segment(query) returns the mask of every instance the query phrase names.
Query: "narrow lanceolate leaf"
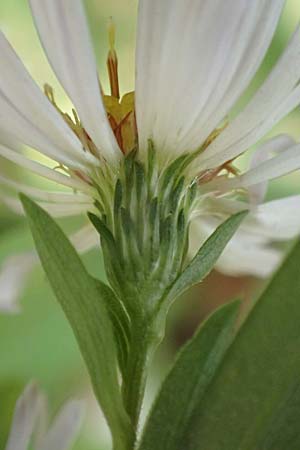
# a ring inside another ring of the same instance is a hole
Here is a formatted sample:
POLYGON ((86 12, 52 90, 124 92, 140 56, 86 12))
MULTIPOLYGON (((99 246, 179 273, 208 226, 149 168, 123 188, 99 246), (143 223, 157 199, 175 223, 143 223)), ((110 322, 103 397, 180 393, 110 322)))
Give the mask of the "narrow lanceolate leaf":
POLYGON ((242 211, 232 216, 219 226, 203 245, 195 256, 183 272, 177 279, 173 285, 168 295, 167 302, 171 302, 189 288, 194 285, 202 281, 207 276, 214 266, 227 244, 230 240, 247 214, 247 211, 242 211))
POLYGON ((100 288, 89 275, 85 269, 79 257, 72 246, 59 227, 46 212, 22 194, 21 199, 28 217, 30 226, 41 261, 54 292, 66 315, 72 327, 81 351, 89 371, 95 393, 102 408, 112 431, 114 441, 117 448, 123 449, 130 432, 129 420, 122 403, 117 373, 117 352, 111 323, 100 288))
POLYGON ((187 435, 184 448, 188 450, 298 450, 300 443, 300 318, 300 241, 299 241, 254 307, 247 320, 241 328, 222 365, 205 396, 187 435))
POLYGON ((192 417, 195 413, 207 388, 220 364, 233 337, 233 330, 238 310, 239 302, 233 302, 218 310, 203 324, 190 342, 182 350, 169 374, 164 382, 147 422, 139 449, 144 450, 185 450, 184 438, 192 417))
POLYGON ((109 286, 97 279, 93 279, 93 281, 97 286, 105 304, 110 316, 115 318, 123 329, 124 337, 129 340, 131 331, 130 328, 131 326, 129 317, 122 302, 115 294, 109 286))
POLYGON ((103 299, 113 327, 115 339, 117 345, 119 365, 122 375, 125 371, 129 347, 130 333, 130 321, 128 316, 122 303, 109 286, 96 279, 92 279, 92 282, 95 282, 98 287, 99 293, 103 299))

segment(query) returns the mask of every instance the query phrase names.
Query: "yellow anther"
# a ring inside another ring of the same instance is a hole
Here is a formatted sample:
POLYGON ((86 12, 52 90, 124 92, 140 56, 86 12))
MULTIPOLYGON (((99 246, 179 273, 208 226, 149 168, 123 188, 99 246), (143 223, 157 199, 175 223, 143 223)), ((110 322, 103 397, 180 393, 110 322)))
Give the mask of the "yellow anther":
POLYGON ((73 107, 72 110, 72 111, 75 122, 76 125, 81 127, 81 124, 79 119, 77 113, 73 107))
MULTIPOLYGON (((89 137, 82 124, 74 108, 72 110, 72 117, 67 113, 62 111, 57 104, 55 100, 54 91, 52 87, 46 83, 44 85, 44 91, 45 95, 59 113, 70 128, 74 132, 81 142, 84 150, 89 152, 97 156, 97 149, 95 145, 89 137)), ((58 167, 61 169, 62 171, 62 167, 58 167)))
POLYGON ((55 106, 56 106, 56 104, 54 96, 54 91, 52 87, 49 84, 45 83, 44 86, 44 92, 49 101, 55 106))
POLYGON ((113 17, 110 17, 108 25, 108 34, 110 49, 111 53, 115 51, 115 45, 116 29, 115 24, 112 18, 113 17))

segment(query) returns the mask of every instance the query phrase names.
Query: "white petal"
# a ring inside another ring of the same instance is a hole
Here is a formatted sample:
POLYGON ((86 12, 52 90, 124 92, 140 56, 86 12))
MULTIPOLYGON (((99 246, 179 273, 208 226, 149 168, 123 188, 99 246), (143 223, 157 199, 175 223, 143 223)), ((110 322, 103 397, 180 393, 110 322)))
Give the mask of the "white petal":
POLYGON ((268 125, 269 130, 274 124, 275 124, 279 122, 280 120, 286 116, 297 107, 299 106, 300 102, 300 85, 297 85, 283 101, 274 111, 274 112, 273 116, 271 113, 271 121, 270 118, 264 122, 268 125), (268 124, 271 123, 271 126, 268 124), (271 122, 272 119, 272 124, 271 122))
POLYGON ((15 151, 20 153, 24 150, 24 146, 16 139, 9 133, 2 128, 4 127, 0 127, 0 134, 1 138, 0 140, 1 144, 0 145, 2 145, 15 151))
POLYGON ((83 192, 91 193, 91 188, 85 183, 78 179, 72 178, 61 173, 42 164, 28 158, 21 153, 19 153, 14 150, 0 144, 0 156, 16 164, 22 168, 29 170, 38 175, 51 181, 53 181, 64 186, 70 187, 76 190, 77 189, 83 192))
POLYGON ((48 400, 44 392, 40 392, 40 398, 39 413, 35 426, 32 439, 32 446, 33 450, 37 450, 38 449, 40 444, 43 440, 48 428, 49 424, 48 400))
POLYGON ((82 162, 78 163, 78 158, 67 155, 54 145, 50 138, 45 135, 31 122, 26 118, 10 103, 8 99, 0 93, 0 119, 1 127, 7 134, 11 134, 12 137, 25 144, 35 149, 58 162, 72 168, 77 168, 79 169, 83 167, 82 162))
POLYGON ((37 261, 35 254, 31 252, 27 252, 27 253, 11 256, 0 266, 0 312, 14 313, 19 311, 18 300, 25 288, 28 276, 37 261))
POLYGON ((271 275, 280 263, 282 256, 279 251, 271 248, 255 247, 253 244, 245 245, 242 234, 238 236, 234 236, 231 242, 230 242, 222 255, 216 265, 217 270, 227 275, 236 276, 251 275, 260 278, 265 278, 271 275))
MULTIPOLYGON (((266 246, 267 242, 263 243, 260 237, 247 232, 241 227, 227 245, 224 251, 216 264, 215 268, 222 273, 232 276, 238 276, 251 275, 262 278, 269 276, 275 270, 281 259, 281 255, 279 251, 266 246)), ((191 237, 191 249, 199 248, 201 244, 210 236, 220 222, 213 219, 205 218, 200 218, 192 224, 191 237)))
MULTIPOLYGON (((33 250, 8 257, 0 267, 0 312, 7 313, 15 313, 19 311, 19 305, 18 303, 24 291, 28 278, 28 277, 39 261, 37 254, 33 250)), ((91 224, 87 224, 70 236, 70 240, 78 252, 82 254, 100 245, 99 236, 91 224)))
POLYGON ((228 179, 217 180, 207 184, 205 188, 208 189, 215 184, 222 191, 228 191, 237 188, 247 188, 250 186, 256 185, 272 179, 280 177, 296 170, 300 169, 300 143, 284 151, 278 155, 268 160, 263 162, 240 176, 228 179))
POLYGON ((40 392, 35 384, 30 384, 19 399, 17 403, 14 415, 13 422, 8 441, 5 450, 27 450, 29 445, 30 439, 39 413, 40 397, 40 392))
POLYGON ((38 202, 41 207, 48 211, 50 215, 57 218, 70 217, 76 216, 84 214, 84 215, 89 211, 94 211, 94 206, 93 202, 76 204, 71 203, 67 204, 67 203, 63 204, 55 203, 38 202))
MULTIPOLYGON (((26 123, 30 130, 35 130, 32 143, 26 142, 28 137, 24 129, 24 142, 38 149, 40 144, 41 136, 53 147, 59 149, 57 153, 66 158, 77 161, 96 163, 95 159, 88 153, 83 151, 81 143, 60 115, 35 83, 14 51, 6 39, 2 32, 0 32, 0 52, 1 58, 4 63, 1 65, 0 78, 1 104, 0 110, 1 114, 1 127, 6 127, 8 132, 13 132, 18 124, 17 134, 21 126, 18 122, 26 123), (36 135, 40 137, 35 143, 36 135)), ((16 137, 22 142, 20 136, 16 137)), ((41 151, 44 151, 42 143, 41 151)), ((50 150, 46 150, 48 155, 50 150)))
MULTIPOLYGON (((88 211, 92 211, 94 209, 93 202, 87 203, 81 203, 77 204, 71 203, 49 203, 41 201, 37 203, 48 212, 52 217, 59 218, 77 216, 82 214, 86 214, 88 211)), ((19 199, 8 195, 6 195, 0 192, 0 199, 10 209, 17 214, 22 215, 24 214, 23 208, 21 203, 19 199)))
MULTIPOLYGON (((255 144, 269 132, 276 124, 296 107, 300 104, 300 87, 298 86, 289 94, 287 96, 278 107, 268 113, 270 114, 258 124, 257 127, 252 129, 239 140, 231 146, 223 151, 219 152, 214 158, 208 160, 208 162, 202 160, 208 156, 210 149, 214 144, 214 143, 203 152, 195 163, 193 167, 194 172, 199 172, 208 167, 221 166, 224 162, 235 158, 255 144)), ((245 115, 245 124, 248 118, 245 115)), ((242 126, 238 129, 242 130, 242 126)))
POLYGON ((275 125, 275 123, 296 106, 299 99, 299 90, 296 86, 300 78, 300 48, 299 27, 294 34, 283 54, 266 80, 243 111, 237 117, 202 154, 198 159, 199 168, 204 169, 219 166, 225 162, 234 158, 254 144, 275 125))
MULTIPOLYGON (((248 215, 226 248, 216 265, 216 269, 228 275, 252 275, 263 277, 270 275, 282 259, 281 251, 272 247, 274 243, 292 239, 300 234, 300 196, 296 195, 285 198, 267 202, 256 207, 250 206, 248 215)), ((191 229, 191 241, 190 248, 192 254, 207 239, 220 223, 230 215, 247 208, 247 204, 232 199, 207 199, 206 206, 193 221, 191 229)))
MULTIPOLYGON (((296 142, 290 136, 286 135, 279 135, 269 140, 260 145, 255 151, 250 164, 250 169, 253 169, 271 158, 272 153, 276 153, 284 151, 296 144, 296 142)), ((248 189, 250 200, 255 204, 261 203, 263 201, 266 194, 268 185, 268 180, 263 182, 252 186, 248 189)))
POLYGON ((114 160, 122 156, 109 124, 102 100, 95 62, 89 33, 81 0, 29 0, 40 38, 49 60, 58 78, 73 102, 75 107, 84 126, 102 154, 109 160, 114 160))
POLYGON ((93 248, 98 247, 100 244, 99 234, 96 231, 92 224, 87 224, 82 228, 71 236, 70 239, 72 243, 76 249, 79 253, 84 253, 92 249, 93 248))
POLYGON ((207 194, 200 203, 198 208, 197 208, 192 216, 192 219, 200 217, 215 216, 222 217, 225 221, 225 218, 233 214, 246 210, 250 210, 254 209, 253 205, 246 203, 248 202, 236 200, 235 198, 225 197, 217 197, 207 194))
POLYGON ((192 0, 184 2, 176 0, 162 2, 158 0, 141 0, 140 4, 137 45, 137 62, 136 105, 140 144, 142 150, 146 147, 148 138, 152 138, 160 151, 179 152, 193 150, 208 136, 201 133, 205 125, 208 134, 215 127, 245 88, 259 65, 270 42, 282 8, 283 1, 256 1, 232 0, 225 2, 218 0, 192 0), (212 125, 217 110, 223 110, 212 125), (190 147, 194 134, 198 140, 190 147))
POLYGON ((300 235, 300 195, 295 195, 284 198, 275 200, 259 205, 243 223, 243 228, 246 230, 273 241, 280 241, 292 239, 299 235, 300 235))
POLYGON ((51 202, 68 204, 69 203, 77 203, 75 204, 84 203, 86 204, 91 202, 91 197, 87 196, 88 195, 72 192, 73 193, 65 192, 56 192, 48 191, 33 187, 11 179, 9 179, 5 176, 1 175, 0 171, 0 185, 13 189, 16 194, 21 192, 39 201, 51 202))
POLYGON ((47 433, 40 445, 36 450, 68 450, 75 440, 79 431, 83 417, 84 406, 82 402, 73 400, 66 404, 61 411, 50 429, 47 433))
POLYGON ((185 144, 189 148, 193 148, 199 146, 208 135, 216 128, 229 112, 243 92, 255 74, 265 55, 275 31, 284 1, 270 1, 260 2, 256 7, 252 22, 248 18, 248 35, 246 29, 243 30, 244 35, 244 41, 240 45, 229 57, 228 63, 226 68, 230 76, 224 77, 223 70, 219 84, 211 95, 209 103, 202 114, 197 126, 191 134, 185 144))

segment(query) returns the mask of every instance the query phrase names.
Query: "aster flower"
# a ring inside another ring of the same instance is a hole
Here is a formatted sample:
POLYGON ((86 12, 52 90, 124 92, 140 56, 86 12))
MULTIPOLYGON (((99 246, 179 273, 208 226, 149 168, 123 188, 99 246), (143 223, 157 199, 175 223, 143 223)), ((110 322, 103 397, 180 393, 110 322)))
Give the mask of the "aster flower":
MULTIPOLYGON (((270 45, 284 5, 284 0, 229 0, 192 0, 185 2, 178 0, 140 0, 136 52, 136 75, 135 92, 120 97, 117 56, 114 47, 114 30, 111 24, 108 67, 111 90, 110 95, 104 93, 99 79, 81 0, 30 0, 30 5, 41 42, 54 72, 74 105, 72 116, 62 111, 57 103, 52 88, 46 84, 43 93, 33 80, 2 33, 0 39, 2 65, 0 75, 0 156, 22 169, 49 180, 62 188, 54 192, 23 184, 3 173, 0 178, 3 188, 1 199, 16 211, 21 210, 14 193, 21 191, 31 196, 56 217, 73 216, 92 211, 110 211, 109 201, 113 202, 113 190, 126 156, 135 150, 138 163, 147 164, 150 148, 155 150, 158 178, 173 163, 185 155, 189 162, 182 169, 188 185, 197 184, 197 193, 190 216, 192 244, 196 240, 198 247, 220 222, 234 212, 249 208, 249 216, 219 261, 218 268, 229 274, 247 273, 262 276, 268 275, 280 260, 280 253, 271 246, 272 242, 292 239, 300 230, 300 196, 263 203, 267 182, 300 168, 300 145, 284 134, 264 142, 255 150, 252 166, 241 175, 235 167, 236 158, 259 142, 272 127, 300 103, 300 41, 298 28, 269 75, 241 113, 230 121, 228 115, 255 75, 270 45), (24 144, 54 161, 52 168, 27 156, 20 150, 24 144)), ((90 224, 82 230, 89 243, 88 248, 97 242, 97 235, 90 224)))
POLYGON ((16 405, 11 428, 5 450, 27 450, 32 447, 35 450, 66 450, 70 449, 75 439, 81 424, 83 412, 83 406, 81 402, 72 400, 65 404, 49 428, 47 429, 48 416, 46 399, 35 383, 31 383, 26 388, 18 400, 16 405))

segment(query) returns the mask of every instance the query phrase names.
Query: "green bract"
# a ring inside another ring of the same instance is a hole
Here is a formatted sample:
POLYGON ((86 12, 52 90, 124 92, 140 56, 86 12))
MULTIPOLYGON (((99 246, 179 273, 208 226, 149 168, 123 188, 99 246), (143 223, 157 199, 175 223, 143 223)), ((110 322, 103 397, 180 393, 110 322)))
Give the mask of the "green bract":
POLYGON ((183 269, 186 260, 188 245, 189 226, 197 192, 197 186, 195 182, 184 176, 184 168, 192 156, 186 155, 175 160, 171 165, 164 169, 160 169, 156 157, 155 150, 150 145, 147 164, 143 164, 136 158, 136 152, 132 152, 122 162, 118 172, 114 177, 109 189, 97 186, 99 194, 99 201, 96 205, 99 211, 97 215, 93 214, 89 215, 100 235, 108 279, 111 285, 122 300, 131 315, 139 315, 142 308, 147 315, 152 315, 156 305, 183 269))

